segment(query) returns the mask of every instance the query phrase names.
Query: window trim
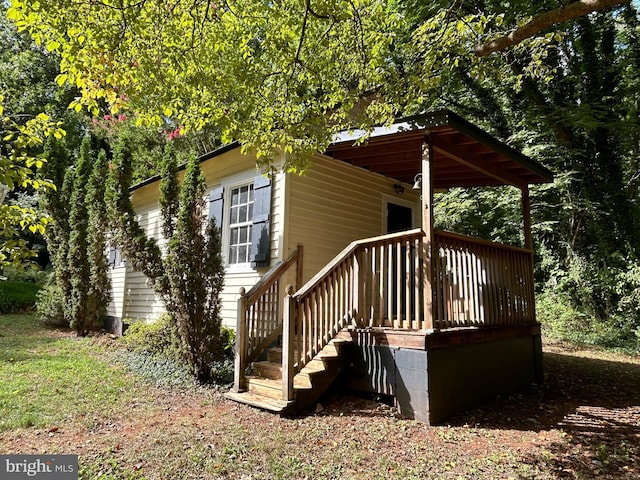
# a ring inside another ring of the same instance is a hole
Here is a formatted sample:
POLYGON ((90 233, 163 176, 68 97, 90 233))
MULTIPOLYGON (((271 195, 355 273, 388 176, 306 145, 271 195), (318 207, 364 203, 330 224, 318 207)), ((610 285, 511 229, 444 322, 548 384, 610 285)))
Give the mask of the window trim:
POLYGON ((222 255, 226 272, 234 273, 253 272, 256 270, 251 265, 251 261, 244 263, 237 263, 233 264, 229 263, 230 231, 231 194, 233 189, 254 184, 255 173, 251 171, 241 174, 226 178, 220 183, 223 188, 222 211, 223 220, 222 223, 222 255))

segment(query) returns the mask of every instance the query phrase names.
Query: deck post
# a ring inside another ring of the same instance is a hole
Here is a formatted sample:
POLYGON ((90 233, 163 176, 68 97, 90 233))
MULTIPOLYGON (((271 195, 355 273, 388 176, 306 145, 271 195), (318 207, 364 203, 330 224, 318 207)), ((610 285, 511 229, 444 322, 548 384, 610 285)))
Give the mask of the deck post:
POLYGON ((294 291, 293 285, 287 285, 286 292, 283 325, 282 370, 282 400, 287 401, 292 401, 294 397, 293 383, 294 373, 294 350, 296 315, 296 299, 293 297, 294 291))
POLYGON ((241 392, 245 390, 245 380, 244 371, 246 366, 244 364, 247 353, 247 326, 246 322, 247 302, 246 292, 243 286, 240 289, 240 296, 238 300, 238 305, 236 331, 235 359, 234 368, 234 386, 233 388, 235 392, 241 392))
POLYGON ((521 188, 522 198, 521 202, 522 206, 522 210, 524 230, 524 248, 532 251, 533 247, 531 225, 530 197, 528 185, 526 185, 521 188))
POLYGON ((422 176, 421 188, 422 218, 422 228, 424 235, 422 246, 423 278, 423 305, 424 309, 423 316, 424 320, 423 325, 424 329, 434 329, 433 306, 433 286, 432 288, 433 276, 432 248, 433 240, 433 182, 431 164, 432 156, 432 145, 430 139, 427 134, 422 147, 421 172, 422 176))

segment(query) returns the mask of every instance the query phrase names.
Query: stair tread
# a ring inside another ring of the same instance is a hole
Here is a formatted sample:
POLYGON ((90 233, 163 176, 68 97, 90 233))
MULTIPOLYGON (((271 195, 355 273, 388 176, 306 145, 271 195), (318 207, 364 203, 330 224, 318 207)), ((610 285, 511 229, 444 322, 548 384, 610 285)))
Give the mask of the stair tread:
POLYGON ((265 368, 278 369, 282 370, 282 366, 280 363, 268 361, 260 361, 255 363, 254 365, 258 365, 263 367, 265 368))
POLYGON ((224 396, 229 399, 241 403, 275 412, 282 412, 291 406, 291 403, 286 401, 273 399, 256 394, 252 392, 227 392, 224 396))
POLYGON ((247 382, 257 384, 276 389, 280 389, 282 385, 282 379, 270 379, 265 377, 254 375, 247 375, 246 378, 247 382))

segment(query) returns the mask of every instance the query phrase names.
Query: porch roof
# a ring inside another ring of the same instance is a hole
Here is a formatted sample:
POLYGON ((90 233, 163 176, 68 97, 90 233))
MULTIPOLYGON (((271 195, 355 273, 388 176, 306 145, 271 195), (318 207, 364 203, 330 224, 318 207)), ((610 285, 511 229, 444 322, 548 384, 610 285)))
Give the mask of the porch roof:
POLYGON ((356 146, 357 139, 363 137, 363 132, 346 132, 336 137, 335 142, 324 152, 328 156, 409 184, 413 183, 415 175, 421 171, 422 144, 428 140, 432 146, 433 187, 438 189, 454 187, 513 185, 521 188, 529 184, 552 182, 553 174, 546 167, 490 135, 449 110, 443 110, 401 120, 391 126, 375 128, 367 142, 356 146))

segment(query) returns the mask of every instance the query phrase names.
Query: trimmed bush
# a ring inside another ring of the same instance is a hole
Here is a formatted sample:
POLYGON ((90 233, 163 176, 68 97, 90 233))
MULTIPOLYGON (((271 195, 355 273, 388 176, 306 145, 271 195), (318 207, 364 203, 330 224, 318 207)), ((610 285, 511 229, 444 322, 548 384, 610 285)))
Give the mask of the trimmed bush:
POLYGON ((181 359, 179 347, 180 343, 176 333, 175 323, 169 314, 164 313, 155 322, 147 323, 141 321, 129 322, 125 321, 127 327, 123 339, 127 349, 131 352, 136 353, 142 353, 157 357, 165 358, 175 360, 181 359))

